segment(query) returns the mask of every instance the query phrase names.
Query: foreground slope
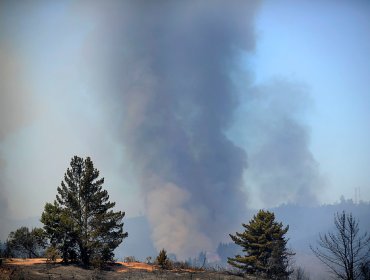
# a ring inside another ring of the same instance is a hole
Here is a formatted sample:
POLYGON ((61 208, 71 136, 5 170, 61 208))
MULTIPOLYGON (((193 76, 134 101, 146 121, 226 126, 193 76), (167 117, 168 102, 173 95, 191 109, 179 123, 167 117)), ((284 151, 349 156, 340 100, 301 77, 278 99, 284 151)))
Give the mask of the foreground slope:
POLYGON ((75 265, 62 265, 61 263, 51 264, 46 263, 44 259, 15 259, 5 261, 0 268, 0 280, 11 279, 28 279, 32 280, 55 279, 76 279, 80 280, 87 279, 140 279, 148 280, 155 279, 190 279, 209 280, 213 279, 226 280, 240 279, 259 280, 261 278, 250 277, 244 278, 240 276, 232 275, 226 272, 220 271, 203 271, 181 270, 160 270, 155 266, 137 262, 131 263, 116 263, 111 265, 109 270, 100 271, 102 270, 85 269, 75 265))

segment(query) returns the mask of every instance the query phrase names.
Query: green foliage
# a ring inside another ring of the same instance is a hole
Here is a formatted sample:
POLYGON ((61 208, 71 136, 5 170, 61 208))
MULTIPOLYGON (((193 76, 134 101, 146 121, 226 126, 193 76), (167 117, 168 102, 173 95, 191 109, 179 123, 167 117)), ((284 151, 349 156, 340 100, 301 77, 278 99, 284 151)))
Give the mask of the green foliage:
POLYGON ((289 228, 288 226, 284 228, 282 224, 275 221, 275 217, 274 213, 268 211, 260 210, 248 224, 242 224, 244 228, 244 232, 233 235, 229 234, 231 238, 237 245, 241 246, 246 255, 237 255, 233 258, 228 258, 228 263, 233 266, 242 270, 248 273, 254 273, 266 275, 271 279, 286 279, 292 271, 289 270, 289 259, 292 254, 286 247, 287 243, 285 236, 289 228))
POLYGON ((57 190, 56 200, 52 203, 47 203, 42 214, 41 221, 44 225, 44 229, 51 242, 62 254, 63 261, 70 261, 76 258, 86 266, 92 263, 104 263, 113 259, 113 252, 128 235, 127 232, 123 232, 123 226, 122 219, 126 213, 120 211, 116 212, 112 211, 116 203, 109 201, 109 196, 106 190, 103 190, 104 178, 99 178, 99 171, 94 167, 93 163, 88 156, 85 160, 76 156, 72 158, 70 165, 66 172, 63 180, 57 190))
POLYGON ((159 253, 159 254, 156 259, 157 264, 163 269, 170 269, 171 267, 171 263, 169 259, 168 258, 167 253, 163 248, 159 253))
POLYGON ((54 204, 46 203, 44 210, 41 217, 41 221, 44 225, 44 229, 53 247, 57 248, 61 253, 62 260, 66 263, 69 261, 75 261, 77 254, 76 237, 77 233, 74 229, 74 224, 72 219, 64 209, 54 200, 54 204))
POLYGON ((45 256, 47 260, 48 263, 54 263, 56 262, 58 258, 60 258, 59 252, 57 248, 56 247, 52 245, 47 248, 45 252, 45 256))
POLYGON ((94 268, 99 269, 103 269, 106 265, 106 261, 103 260, 105 259, 100 256, 96 254, 95 255, 91 257, 90 263, 94 268))
POLYGON ((12 254, 17 254, 21 256, 25 256, 29 258, 36 257, 40 257, 40 251, 46 247, 46 242, 45 233, 43 229, 39 228, 34 228, 30 231, 28 227, 22 227, 11 233, 10 232, 7 243, 8 249, 14 253, 12 254))

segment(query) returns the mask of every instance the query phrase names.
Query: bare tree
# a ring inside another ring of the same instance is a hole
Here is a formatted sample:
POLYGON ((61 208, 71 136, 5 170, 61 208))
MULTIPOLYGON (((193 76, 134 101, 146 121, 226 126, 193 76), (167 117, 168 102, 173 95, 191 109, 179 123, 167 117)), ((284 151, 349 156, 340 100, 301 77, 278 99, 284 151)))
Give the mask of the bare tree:
POLYGON ((298 268, 295 268, 293 273, 289 279, 292 280, 310 280, 310 277, 308 273, 301 267, 296 267, 298 268))
POLYGON ((351 214, 347 214, 343 211, 342 213, 336 213, 334 219, 335 226, 336 230, 323 235, 319 234, 318 247, 309 246, 318 259, 331 269, 331 271, 336 278, 346 280, 355 280, 364 279, 361 270, 364 264, 369 260, 370 252, 370 237, 367 232, 360 236, 360 234, 358 221, 351 214))

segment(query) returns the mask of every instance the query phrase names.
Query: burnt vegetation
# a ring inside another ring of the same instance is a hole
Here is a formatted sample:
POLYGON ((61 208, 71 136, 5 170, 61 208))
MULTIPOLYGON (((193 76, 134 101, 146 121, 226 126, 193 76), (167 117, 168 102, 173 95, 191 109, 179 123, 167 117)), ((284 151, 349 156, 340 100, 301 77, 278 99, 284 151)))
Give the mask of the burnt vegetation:
POLYGON ((336 213, 334 219, 335 229, 325 234, 320 234, 317 247, 311 246, 311 249, 318 259, 326 265, 337 279, 349 280, 366 279, 370 279, 369 269, 370 247, 370 237, 366 231, 364 234, 360 234, 359 222, 351 215, 343 211, 342 213, 336 213))

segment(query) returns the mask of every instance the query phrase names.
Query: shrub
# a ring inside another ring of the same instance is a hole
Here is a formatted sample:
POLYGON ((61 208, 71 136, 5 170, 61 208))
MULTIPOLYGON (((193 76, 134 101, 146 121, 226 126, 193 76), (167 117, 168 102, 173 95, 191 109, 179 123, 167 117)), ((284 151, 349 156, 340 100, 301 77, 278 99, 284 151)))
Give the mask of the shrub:
POLYGON ((129 256, 124 258, 124 262, 129 263, 133 262, 137 262, 136 258, 133 256, 129 256))
POLYGON ((60 258, 59 252, 55 246, 51 246, 47 248, 45 252, 45 256, 47 260, 45 260, 49 263, 54 263, 56 262, 58 258, 60 258))
POLYGON ((169 260, 167 256, 167 252, 163 249, 159 252, 159 254, 156 259, 156 263, 163 269, 170 269, 172 265, 171 261, 169 260))
POLYGON ((91 258, 91 264, 95 269, 99 269, 97 270, 103 269, 106 264, 106 262, 98 255, 96 255, 91 258))

